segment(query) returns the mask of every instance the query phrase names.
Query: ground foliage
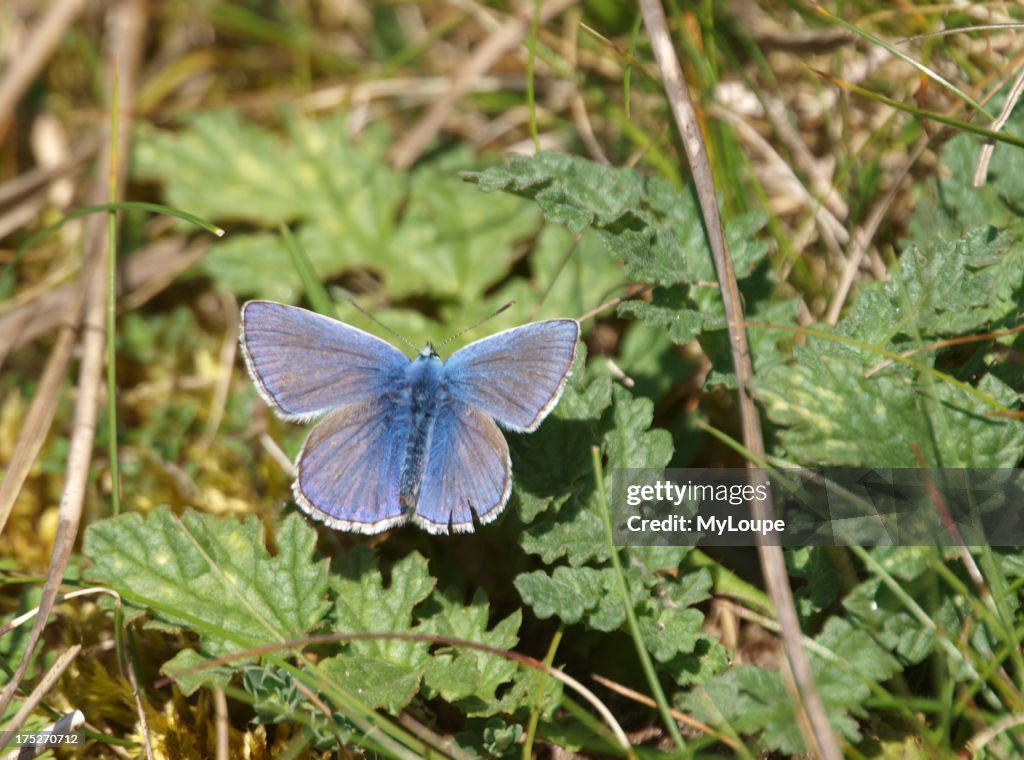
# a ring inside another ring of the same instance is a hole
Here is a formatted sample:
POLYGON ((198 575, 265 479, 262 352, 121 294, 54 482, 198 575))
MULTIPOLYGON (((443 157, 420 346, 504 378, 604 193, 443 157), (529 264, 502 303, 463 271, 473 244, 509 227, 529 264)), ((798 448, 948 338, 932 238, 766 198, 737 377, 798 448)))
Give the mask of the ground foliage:
MULTIPOLYGON (((96 730, 130 742, 129 754, 142 755, 134 697, 108 645, 120 625, 144 685, 142 704, 160 757, 209 757, 214 740, 212 694, 227 694, 231 747, 254 757, 348 749, 397 756, 380 738, 399 715, 430 728, 460 757, 519 757, 535 719, 537 754, 554 747, 588 756, 619 751, 566 685, 491 650, 460 647, 452 638, 544 659, 592 687, 593 672, 649 695, 631 638, 649 652, 660 684, 675 707, 711 728, 688 742, 685 757, 723 749, 722 735, 757 751, 798 756, 804 745, 778 662, 775 634, 749 553, 713 556, 683 547, 615 548, 606 542, 602 512, 608 481, 597 482, 591 453, 596 448, 604 468, 733 464, 693 422, 736 430, 724 313, 695 196, 681 175, 657 83, 633 67, 629 112, 622 101, 626 47, 649 67, 648 44, 618 3, 583 5, 584 19, 619 47, 587 36, 575 77, 615 166, 586 157, 576 140, 527 156, 476 149, 454 128, 408 171, 393 169, 386 157, 412 116, 376 112, 368 125, 351 102, 317 115, 285 102, 274 114, 249 112, 223 97, 140 120, 134 135, 132 189, 223 225, 230 233, 154 301, 120 315, 118 325, 119 426, 126 513, 108 516, 109 462, 97 455, 88 498, 88 525, 65 582, 113 589, 120 600, 66 606, 28 672, 34 680, 70 642, 90 645, 46 705, 54 710, 81 707, 96 730), (271 418, 232 352, 238 303, 253 296, 309 305, 311 297, 279 231, 288 224, 343 320, 378 330, 346 302, 352 296, 416 345, 439 340, 515 299, 516 305, 446 348, 537 317, 577 316, 640 283, 651 287, 590 323, 562 401, 535 434, 509 434, 515 485, 505 516, 471 536, 433 537, 409 527, 375 538, 340 535, 308 522, 290 503, 289 476, 261 440, 266 435, 294 458, 306 431, 271 418), (618 552, 629 597, 624 604, 611 552, 618 552), (762 614, 739 627, 729 604, 762 614), (613 62, 613 82, 594 59, 613 62), (633 637, 625 603, 639 624, 633 637)), ((1024 229, 1015 200, 1024 171, 1020 150, 1001 144, 985 188, 970 186, 980 140, 962 134, 941 145, 935 176, 916 177, 904 222, 878 234, 892 252, 883 282, 864 277, 834 328, 817 322, 797 336, 801 306, 816 318, 835 283, 820 246, 792 253, 779 227, 792 222, 773 200, 749 201, 770 187, 733 136, 712 131, 729 243, 750 328, 758 398, 775 458, 798 465, 1015 467, 1024 459, 1024 420, 1004 412, 1020 409, 1022 376, 1018 333, 1024 293, 1024 229), (911 352, 909 362, 886 362, 890 353, 911 352)), ((987 585, 977 588, 956 553, 917 546, 860 550, 792 549, 787 557, 813 671, 833 728, 857 757, 939 757, 960 749, 981 729, 1021 709, 1020 586, 1024 565, 1020 550, 973 550, 987 585)), ((41 572, 66 458, 70 407, 65 404, 2 539, 8 572, 41 572)), ((358 76, 351 65, 285 5, 270 4, 286 24, 263 26, 247 6, 215 5, 206 21, 234 54, 258 44, 307 56, 295 90, 316 89, 307 77, 358 76)), ((362 21, 379 78, 424 51, 404 38, 411 7, 431 24, 450 23, 425 6, 369 3, 362 21)), ((0 453, 8 454, 43 356, 24 351, 10 360, 1 384, 0 453)), ((671 756, 656 714, 609 691, 600 693, 648 757, 671 756)), ((736 18, 706 14, 685 17, 729 50, 756 44, 736 18)), ((838 144, 835 161, 846 161, 850 206, 866 205, 884 160, 863 168, 838 144)), ((523 92, 504 91, 470 98, 466 120, 499 117, 522 105, 523 92)), ((538 36, 538 82, 553 84, 567 71, 553 27, 538 36)), ((21 575, 3 595, 6 621, 38 602, 39 579, 21 575)), ((25 293, 47 267, 27 257, 0 279, 6 295, 25 293)), ((128 214, 125 240, 194 233, 181 222, 155 228, 128 214)), ((540 92, 542 129, 571 137, 579 125, 557 116, 555 97, 540 92)), ((980 755, 1011 758, 1024 750, 1013 732, 997 732, 980 755)), ((11 671, 25 643, 23 627, 0 637, 0 657, 11 671)), ((736 60, 709 50, 693 77, 736 60)), ((270 88, 282 73, 253 70, 252 89, 270 88)), ((91 739, 88 756, 115 756, 111 747, 91 739)), ((186 23, 166 13, 160 32, 186 23)), ((46 725, 41 709, 26 726, 46 725)))

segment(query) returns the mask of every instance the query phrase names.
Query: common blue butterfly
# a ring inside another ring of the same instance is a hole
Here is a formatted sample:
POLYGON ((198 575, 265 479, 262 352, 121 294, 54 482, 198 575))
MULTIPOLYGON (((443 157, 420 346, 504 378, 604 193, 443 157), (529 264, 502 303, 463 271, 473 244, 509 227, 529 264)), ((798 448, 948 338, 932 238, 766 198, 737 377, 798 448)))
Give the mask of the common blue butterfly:
POLYGON ((580 326, 572 319, 546 320, 503 331, 458 350, 444 363, 429 344, 412 361, 387 342, 349 325, 297 307, 266 301, 249 301, 242 307, 240 341, 247 367, 261 395, 282 419, 301 422, 324 416, 310 434, 296 461, 295 499, 305 512, 335 528, 374 534, 411 520, 432 533, 471 532, 474 513, 481 524, 495 520, 507 502, 511 488, 511 466, 507 444, 498 425, 512 431, 532 432, 558 403, 575 356, 580 326))

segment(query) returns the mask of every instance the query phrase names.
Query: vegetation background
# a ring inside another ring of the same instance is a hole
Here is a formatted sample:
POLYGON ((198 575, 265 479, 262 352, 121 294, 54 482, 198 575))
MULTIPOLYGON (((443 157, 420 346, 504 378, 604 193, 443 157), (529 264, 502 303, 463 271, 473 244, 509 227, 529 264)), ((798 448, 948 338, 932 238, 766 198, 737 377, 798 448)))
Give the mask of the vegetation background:
POLYGON ((64 757, 711 757, 1010 758, 1024 756, 1021 548, 807 548, 783 553, 614 547, 606 530, 606 475, 614 467, 739 466, 759 454, 745 435, 723 303, 708 241, 719 229, 701 210, 673 109, 670 68, 650 42, 667 30, 695 107, 687 124, 704 142, 746 316, 766 454, 774 464, 1015 468, 1024 458, 1021 412, 1024 163, 1014 106, 1024 50, 1017 3, 618 2, 614 0, 312 0, 113 2, 7 0, 0 9, 0 464, 0 568, 0 710, 5 730, 38 731, 78 709, 85 721, 80 745, 55 751, 64 757), (583 318, 585 345, 561 404, 534 436, 509 436, 516 484, 505 516, 475 534, 438 538, 408 527, 370 538, 334 532, 304 519, 290 502, 290 463, 308 431, 276 420, 257 396, 237 354, 239 304, 255 296, 308 305, 375 332, 349 298, 416 344, 446 337, 515 300, 484 332, 554 315, 583 318))

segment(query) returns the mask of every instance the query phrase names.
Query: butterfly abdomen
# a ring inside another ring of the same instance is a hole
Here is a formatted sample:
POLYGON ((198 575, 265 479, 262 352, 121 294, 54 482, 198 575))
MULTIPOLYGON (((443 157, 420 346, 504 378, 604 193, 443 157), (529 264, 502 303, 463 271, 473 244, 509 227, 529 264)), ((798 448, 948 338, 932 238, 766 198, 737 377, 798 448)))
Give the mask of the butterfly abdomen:
POLYGON ((406 390, 403 401, 407 406, 410 423, 410 430, 401 472, 399 498, 401 505, 407 509, 414 509, 418 500, 431 441, 438 414, 446 403, 446 395, 440 387, 442 363, 436 356, 421 355, 409 365, 406 390))

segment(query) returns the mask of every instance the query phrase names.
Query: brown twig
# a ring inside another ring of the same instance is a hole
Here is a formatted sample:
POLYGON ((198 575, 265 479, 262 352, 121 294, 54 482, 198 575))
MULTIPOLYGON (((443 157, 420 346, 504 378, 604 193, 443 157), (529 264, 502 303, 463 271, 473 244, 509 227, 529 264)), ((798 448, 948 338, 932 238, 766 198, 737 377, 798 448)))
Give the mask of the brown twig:
POLYGON ((139 730, 142 736, 147 760, 154 760, 154 757, 147 718, 135 666, 137 661, 137 655, 133 633, 130 627, 128 632, 128 662, 124 663, 124 670, 128 679, 139 722, 139 730))
MULTIPOLYGON (((67 323, 61 329, 42 374, 35 394, 20 430, 0 487, 0 533, 2 533, 18 495, 42 447, 53 420, 57 406, 60 388, 63 382, 75 339, 75 329, 67 323)), ((74 314, 78 314, 85 291, 78 289, 76 303, 71 305, 74 314)))
POLYGON ((4 206, 41 190, 57 180, 61 179, 72 172, 82 164, 93 156, 101 146, 101 139, 96 136, 85 141, 78 151, 71 154, 59 164, 52 166, 40 167, 24 172, 0 185, 0 206, 4 206))
MULTIPOLYGON (((200 260, 210 244, 201 240, 186 247, 185 241, 176 237, 156 241, 127 259, 119 274, 118 291, 123 309, 135 308, 169 285, 177 275, 200 260)), ((7 354, 63 325, 76 322, 75 293, 81 285, 69 284, 43 293, 0 316, 0 364, 7 354)))
MULTIPOLYGON (((911 169, 917 162, 926 149, 935 141, 936 135, 932 133, 926 133, 920 137, 909 153, 908 157, 898 172, 894 173, 893 179, 887 192, 879 201, 875 203, 865 221, 852 234, 840 281, 833 295, 824 319, 828 324, 835 325, 851 289, 855 276, 868 252, 868 245, 892 205, 911 169)), ((1003 78, 992 87, 981 102, 986 103, 1001 89, 1007 79, 1003 78)), ((963 103, 959 101, 945 113, 951 117, 963 110, 963 103)), ((1019 55, 1007 66, 1012 70, 1019 68, 1023 55, 1019 55)), ((877 279, 882 279, 884 272, 880 271, 880 267, 875 267, 874 273, 877 279)), ((976 183, 979 175, 976 170, 975 179, 976 183)), ((978 172, 982 168, 979 163, 978 172)))
MULTIPOLYGON (((498 59, 519 42, 526 34, 530 25, 529 16, 510 18, 476 48, 468 63, 462 67, 459 73, 443 96, 436 100, 424 116, 394 144, 389 157, 391 165, 404 170, 414 163, 441 129, 453 108, 470 90, 474 81, 492 67, 498 59)), ((578 0, 546 0, 539 12, 539 23, 546 23, 578 0)))
POLYGON ((227 760, 230 756, 228 713, 227 699, 223 689, 213 688, 212 693, 214 705, 216 739, 215 760, 227 760))
MULTIPOLYGON (((739 745, 735 740, 681 711, 671 707, 670 712, 675 719, 691 728, 713 737, 735 751, 739 745)), ((649 707, 656 707, 656 702, 648 696, 616 682, 597 674, 592 674, 592 678, 600 684, 622 696, 649 707)))
POLYGON ((5 126, 19 100, 37 76, 85 4, 85 0, 60 0, 52 3, 46 13, 29 34, 20 51, 11 51, 8 57, 8 67, 0 81, 0 136, 5 130, 5 126))
POLYGON ((58 657, 51 668, 36 686, 28 697, 20 706, 16 714, 4 728, 5 732, 16 732, 37 707, 44 697, 54 686, 67 668, 79 654, 82 648, 81 644, 75 644, 69 648, 58 657))
MULTIPOLYGON (((991 131, 1001 131, 1007 122, 1013 110, 1024 93, 1024 69, 1021 69, 1004 103, 999 115, 990 126, 991 131)), ((986 183, 988 169, 995 146, 994 141, 987 141, 983 146, 973 179, 973 187, 981 187, 986 183)))
MULTIPOLYGON (((717 205, 712 172, 696 114, 672 43, 663 9, 659 0, 641 0, 640 5, 645 26, 662 76, 664 88, 691 167, 722 294, 737 383, 744 444, 756 458, 763 458, 764 446, 759 414, 749 387, 753 372, 747 337, 743 326, 742 304, 717 205)), ((766 586, 780 621, 787 662, 792 671, 797 693, 793 701, 798 712, 806 711, 807 721, 798 720, 808 749, 827 760, 841 760, 842 756, 814 681, 808 658, 801 644, 800 629, 781 549, 759 535, 758 550, 766 586)), ((755 517, 770 518, 774 510, 769 499, 757 503, 755 517)))

